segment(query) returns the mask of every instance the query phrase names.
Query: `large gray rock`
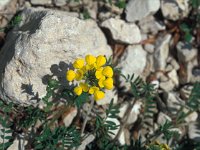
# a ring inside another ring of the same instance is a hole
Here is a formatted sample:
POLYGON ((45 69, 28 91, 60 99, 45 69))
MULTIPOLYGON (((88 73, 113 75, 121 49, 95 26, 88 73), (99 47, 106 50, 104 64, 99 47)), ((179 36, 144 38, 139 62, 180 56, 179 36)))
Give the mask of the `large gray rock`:
POLYGON ((124 21, 120 19, 117 19, 111 18, 103 22, 101 26, 108 29, 111 33, 113 39, 120 42, 124 43, 129 44, 139 43, 141 40, 141 36, 140 31, 137 25, 133 23, 127 23, 124 21))
POLYGON ((126 20, 130 22, 134 22, 142 19, 147 16, 151 14, 153 14, 158 11, 158 10, 160 7, 160 0, 129 0, 126 6, 125 13, 126 11, 126 20))
POLYGON ((46 87, 47 77, 53 75, 57 77, 62 84, 66 85, 67 83, 65 77, 66 72, 70 63, 72 63, 77 57, 83 57, 88 54, 98 55, 100 54, 110 56, 112 52, 106 41, 104 35, 95 22, 91 20, 84 21, 72 16, 67 15, 67 13, 43 9, 32 9, 34 8, 24 10, 21 15, 23 20, 17 29, 14 30, 8 34, 6 42, 0 54, 0 95, 2 99, 23 103, 28 103, 30 99, 42 98, 46 93, 46 87))
POLYGON ((52 1, 50 0, 31 0, 31 4, 36 5, 48 5, 52 3, 52 1))
POLYGON ((0 10, 4 9, 6 6, 11 0, 1 0, 0 3, 0 10))

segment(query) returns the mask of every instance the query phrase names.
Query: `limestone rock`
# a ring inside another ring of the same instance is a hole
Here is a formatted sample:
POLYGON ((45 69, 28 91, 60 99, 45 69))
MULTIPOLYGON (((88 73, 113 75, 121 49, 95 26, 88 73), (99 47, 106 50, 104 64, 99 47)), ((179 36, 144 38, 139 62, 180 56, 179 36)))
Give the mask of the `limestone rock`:
POLYGON ((54 0, 54 4, 57 6, 63 6, 67 4, 66 0, 54 0))
POLYGON ((168 57, 169 53, 169 44, 171 37, 172 36, 168 34, 163 37, 159 37, 159 38, 156 43, 156 47, 155 50, 156 48, 154 55, 154 63, 155 63, 154 65, 156 70, 164 70, 166 66, 166 61, 168 57))
POLYGON ((187 62, 191 60, 195 57, 197 56, 197 54, 198 50, 192 47, 188 44, 187 43, 179 42, 176 47, 177 47, 177 53, 179 61, 183 62, 187 62))
POLYGON ((6 6, 11 0, 1 0, 0 3, 0 10, 4 9, 6 6))
MULTIPOLYGON (((127 77, 129 73, 129 75, 130 75, 134 74, 136 79, 137 76, 141 76, 146 65, 146 60, 147 62, 146 55, 146 51, 144 51, 141 45, 131 45, 127 47, 124 54, 119 61, 118 67, 121 68, 121 73, 127 77)), ((121 80, 123 86, 125 83, 124 78, 120 77, 120 82, 121 80)))
POLYGON ((102 32, 94 21, 90 20, 85 21, 68 15, 65 12, 55 11, 44 9, 25 9, 21 15, 23 20, 18 27, 8 34, 6 42, 0 53, 0 80, 1 84, 0 89, 0 95, 2 99, 23 103, 29 103, 31 98, 34 100, 43 97, 46 93, 47 77, 54 75, 65 87, 67 84, 65 77, 66 72, 73 61, 79 57, 83 57, 88 54, 96 55, 103 55, 110 56, 112 52, 102 32))
POLYGON ((102 23, 101 26, 108 29, 111 33, 113 39, 120 42, 124 43, 129 44, 139 43, 141 40, 141 36, 140 31, 136 24, 132 23, 127 23, 124 21, 120 19, 118 19, 110 18, 102 23))
POLYGON ((67 109, 67 111, 63 113, 62 117, 64 125, 67 127, 69 127, 71 124, 73 120, 76 116, 78 111, 77 112, 77 108, 72 107, 71 109, 70 107, 68 111, 67 109))
POLYGON ((48 5, 52 3, 52 1, 50 0, 31 0, 31 4, 36 5, 48 5))
POLYGON ((159 33, 157 32, 161 30, 165 30, 165 28, 164 23, 159 22, 152 16, 148 16, 146 17, 139 22, 139 26, 140 28, 142 33, 149 33, 156 34, 159 33))
POLYGON ((172 119, 167 115, 162 112, 159 112, 157 120, 157 123, 160 125, 164 125, 166 121, 172 121, 172 119))
POLYGON ((160 88, 165 91, 168 92, 173 90, 175 86, 174 82, 171 80, 167 80, 169 81, 164 81, 160 83, 160 88))
POLYGON ((130 22, 134 22, 138 20, 140 20, 147 16, 151 14, 153 14, 158 11, 158 10, 160 7, 160 0, 150 0, 152 1, 146 0, 129 0, 126 6, 125 13, 126 11, 126 20, 130 22))
POLYGON ((173 71, 168 72, 167 76, 168 74, 168 76, 177 87, 179 84, 179 79, 177 73, 175 69, 171 70, 173 71))
POLYGON ((161 10, 164 17, 171 20, 175 21, 182 18, 186 17, 189 13, 189 0, 161 0, 161 10))
POLYGON ((134 104, 134 105, 132 109, 131 110, 130 115, 127 121, 127 124, 131 124, 135 122, 136 120, 137 122, 138 116, 140 114, 140 110, 142 106, 142 102, 138 101, 134 104))
POLYGON ((77 150, 85 150, 87 145, 92 142, 95 138, 95 136, 91 134, 88 135, 90 136, 88 136, 82 141, 80 146, 78 146, 77 150))
POLYGON ((193 122, 189 124, 188 130, 188 134, 189 138, 198 142, 200 142, 200 131, 199 126, 200 126, 199 122, 193 122))

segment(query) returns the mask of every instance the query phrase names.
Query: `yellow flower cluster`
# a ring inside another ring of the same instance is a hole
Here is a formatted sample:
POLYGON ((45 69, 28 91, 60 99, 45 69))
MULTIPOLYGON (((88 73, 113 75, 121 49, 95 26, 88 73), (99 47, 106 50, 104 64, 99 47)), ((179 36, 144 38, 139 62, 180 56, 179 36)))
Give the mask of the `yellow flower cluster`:
POLYGON ((103 90, 106 89, 111 90, 113 87, 113 71, 112 67, 108 66, 105 66, 106 62, 106 58, 102 55, 100 55, 96 57, 92 55, 87 55, 85 58, 85 60, 80 58, 76 59, 74 63, 73 64, 74 70, 68 70, 66 74, 66 79, 71 82, 71 81, 75 80, 80 82, 78 86, 74 88, 74 93, 79 96, 80 95, 84 92, 88 92, 89 94, 94 95, 94 99, 97 100, 104 98, 105 94, 103 90))
POLYGON ((157 141, 154 142, 150 145, 158 145, 161 150, 171 150, 169 146, 166 144, 160 143, 157 141))

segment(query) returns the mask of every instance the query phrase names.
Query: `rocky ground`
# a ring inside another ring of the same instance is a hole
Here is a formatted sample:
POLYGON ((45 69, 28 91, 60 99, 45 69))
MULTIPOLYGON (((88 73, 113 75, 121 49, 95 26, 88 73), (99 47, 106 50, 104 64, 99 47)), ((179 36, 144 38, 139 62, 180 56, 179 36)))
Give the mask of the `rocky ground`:
MULTIPOLYGON (((146 120, 153 126, 147 126, 136 133, 144 137, 147 132, 153 132, 154 128, 168 120, 172 120, 180 106, 179 104, 186 104, 194 83, 200 81, 200 68, 199 64, 200 58, 200 21, 199 16, 200 6, 196 7, 188 0, 145 0, 111 1, 101 0, 0 0, 0 28, 1 26, 0 39, 1 52, 0 55, 0 76, 1 81, 0 94, 2 99, 6 101, 13 101, 17 103, 30 105, 36 103, 35 98, 41 98, 46 92, 46 78, 53 75, 57 77, 62 84, 66 85, 65 76, 67 66, 78 57, 80 57, 90 54, 96 55, 103 54, 107 56, 113 55, 114 62, 124 75, 133 74, 141 76, 146 82, 155 84, 158 94, 156 98, 157 107, 153 110, 155 114, 153 120, 146 120)), ((102 101, 98 101, 98 106, 109 104, 111 99, 114 98, 114 102, 120 105, 120 109, 119 120, 114 121, 119 124, 130 104, 123 99, 123 91, 127 91, 129 87, 125 83, 124 79, 120 77, 115 89, 107 94, 107 95, 102 101)), ((181 134, 181 136, 187 135, 190 139, 199 141, 200 137, 199 110, 197 110, 184 119, 187 125, 177 129, 181 134)), ((129 129, 135 128, 143 106, 142 102, 138 102, 131 109, 131 113, 127 125, 119 138, 119 142, 123 145, 129 143, 128 135, 136 134, 129 129)), ((65 120, 72 120, 76 113, 72 111, 71 118, 65 120)))

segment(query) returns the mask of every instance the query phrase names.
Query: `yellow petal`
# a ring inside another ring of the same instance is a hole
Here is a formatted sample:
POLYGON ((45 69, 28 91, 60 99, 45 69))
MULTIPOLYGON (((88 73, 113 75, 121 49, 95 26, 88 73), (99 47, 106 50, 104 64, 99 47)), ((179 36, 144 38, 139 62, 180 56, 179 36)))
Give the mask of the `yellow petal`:
POLYGON ((90 65, 94 64, 96 62, 96 58, 92 55, 87 55, 85 58, 87 64, 90 65))
POLYGON ((104 76, 105 75, 107 77, 111 78, 113 75, 113 70, 110 66, 106 66, 103 70, 102 72, 104 76))
POLYGON ((103 68, 102 66, 101 68, 97 69, 95 73, 96 78, 99 79, 103 77, 105 75, 102 74, 103 68))
POLYGON ((89 88, 87 84, 85 83, 81 83, 79 84, 83 91, 86 92, 90 89, 89 88))
POLYGON ((89 94, 94 94, 95 91, 99 90, 99 88, 95 86, 91 87, 89 90, 89 94))
POLYGON ((99 55, 96 59, 96 63, 97 67, 98 68, 104 65, 105 65, 106 61, 106 59, 103 55, 99 55))
POLYGON ((103 82, 105 80, 105 76, 103 76, 103 77, 99 79, 98 84, 100 88, 103 88, 104 87, 103 82))
POLYGON ((81 69, 84 65, 84 59, 78 59, 73 63, 73 67, 77 69, 81 69))
POLYGON ((80 86, 78 86, 74 88, 74 93, 79 96, 80 95, 81 95, 83 90, 82 89, 80 86))
POLYGON ((111 78, 107 78, 107 79, 103 81, 103 84, 106 89, 111 90, 113 87, 113 79, 111 78))
POLYGON ((77 70, 76 73, 75 79, 78 81, 80 81, 83 77, 83 71, 81 70, 77 70))
POLYGON ((105 97, 105 93, 102 91, 97 90, 97 91, 94 92, 94 99, 97 101, 105 97))
POLYGON ((70 81, 74 80, 76 75, 74 71, 72 70, 68 70, 66 74, 66 78, 69 82, 70 81))

